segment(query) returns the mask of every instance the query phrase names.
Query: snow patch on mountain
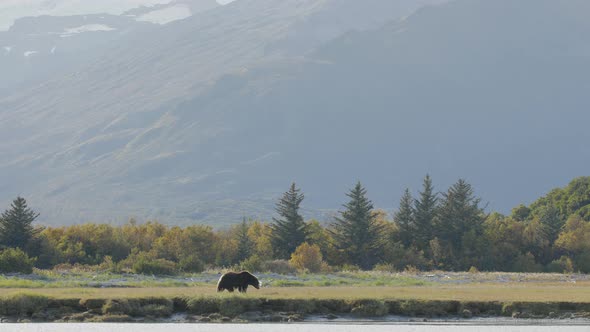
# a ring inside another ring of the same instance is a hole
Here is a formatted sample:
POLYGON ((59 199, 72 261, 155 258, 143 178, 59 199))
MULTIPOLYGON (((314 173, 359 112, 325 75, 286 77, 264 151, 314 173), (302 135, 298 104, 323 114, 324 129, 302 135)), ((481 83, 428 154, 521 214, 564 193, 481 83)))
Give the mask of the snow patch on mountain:
POLYGON ((131 9, 143 6, 151 6, 170 3, 173 0, 102 0, 98 1, 86 0, 2 0, 0 3, 0 31, 5 31, 9 29, 17 19, 24 17, 30 17, 46 15, 55 16, 66 16, 103 13, 108 14, 119 15, 131 9))
POLYGON ((190 8, 186 5, 179 4, 174 6, 152 11, 142 15, 136 18, 137 21, 148 22, 163 25, 175 21, 184 19, 192 15, 190 8))
POLYGON ((38 53, 38 51, 26 51, 23 53, 24 57, 30 57, 30 56, 38 53))
POLYGON ((111 31, 116 30, 116 29, 106 25, 102 24, 87 24, 89 25, 85 25, 77 27, 65 29, 65 31, 59 36, 64 37, 68 37, 74 34, 77 34, 87 32, 109 31, 111 31))

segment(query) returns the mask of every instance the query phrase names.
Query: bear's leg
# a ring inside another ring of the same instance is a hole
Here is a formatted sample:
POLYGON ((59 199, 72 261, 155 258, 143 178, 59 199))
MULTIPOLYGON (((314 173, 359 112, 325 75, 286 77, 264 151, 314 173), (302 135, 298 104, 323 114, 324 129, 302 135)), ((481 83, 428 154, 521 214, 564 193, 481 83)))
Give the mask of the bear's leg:
POLYGON ((234 288, 230 286, 230 287, 227 288, 227 289, 231 294, 234 290, 234 288))

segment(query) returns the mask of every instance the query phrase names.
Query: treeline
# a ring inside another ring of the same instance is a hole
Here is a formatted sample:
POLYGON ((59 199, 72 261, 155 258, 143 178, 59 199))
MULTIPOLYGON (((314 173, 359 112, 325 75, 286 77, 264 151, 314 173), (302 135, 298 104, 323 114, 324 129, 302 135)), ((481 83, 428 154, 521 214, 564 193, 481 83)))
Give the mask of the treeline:
POLYGON ((426 176, 417 196, 406 190, 391 221, 383 210, 375 210, 361 182, 347 193, 348 201, 331 223, 321 223, 315 220, 304 221, 299 209, 304 200, 304 194, 293 184, 277 203, 275 218, 268 222, 247 220, 227 229, 216 230, 209 226, 172 227, 156 222, 138 223, 132 220, 125 225, 87 224, 64 227, 37 227, 32 224, 39 215, 28 207, 25 199, 18 197, 0 217, 0 272, 30 272, 33 265, 45 269, 66 265, 91 265, 108 271, 129 271, 139 273, 170 274, 181 272, 199 272, 208 267, 223 267, 244 268, 256 271, 271 270, 290 271, 294 269, 315 272, 339 269, 424 270, 546 272, 590 272, 590 177, 575 178, 566 188, 555 189, 529 206, 516 206, 510 215, 485 212, 471 185, 461 179, 441 194, 436 191, 430 177, 426 176))

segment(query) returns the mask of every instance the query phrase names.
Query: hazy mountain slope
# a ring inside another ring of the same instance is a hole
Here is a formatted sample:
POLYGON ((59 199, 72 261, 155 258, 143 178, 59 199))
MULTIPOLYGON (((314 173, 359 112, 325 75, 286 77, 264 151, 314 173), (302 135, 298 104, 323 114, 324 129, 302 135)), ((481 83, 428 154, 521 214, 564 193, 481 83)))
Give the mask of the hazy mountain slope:
MULTIPOLYGON (((585 125, 588 121, 589 27, 585 15, 590 6, 586 1, 555 2, 547 0, 501 1, 467 0, 424 9, 400 23, 390 23, 380 29, 352 33, 327 43, 335 34, 317 34, 313 17, 345 17, 361 7, 337 7, 333 1, 299 1, 241 0, 198 17, 173 23, 130 45, 120 45, 90 67, 77 74, 0 101, 1 196, 7 201, 16 192, 28 195, 51 222, 70 222, 84 219, 125 218, 130 215, 159 217, 167 222, 202 220, 219 223, 237 221, 241 215, 269 216, 273 201, 295 179, 306 192, 306 209, 338 208, 348 187, 359 178, 367 185, 372 198, 381 206, 393 206, 406 185, 416 188, 424 174, 430 172, 440 190, 460 177, 467 177, 493 208, 508 209, 521 200, 532 199, 543 191, 583 173, 589 158, 585 125)), ((336 29, 372 26, 371 19, 336 29)), ((376 21, 383 21, 382 8, 374 16, 376 21)))
POLYGON ((21 89, 39 84, 45 80, 68 75, 86 66, 110 51, 116 44, 125 44, 149 35, 161 25, 203 13, 220 5, 214 0, 180 0, 159 4, 147 2, 151 6, 141 6, 114 16, 105 12, 118 12, 132 5, 139 5, 143 2, 127 3, 123 2, 115 4, 107 1, 92 5, 92 1, 83 1, 56 1, 52 4, 32 1, 23 3, 19 6, 7 4, 0 5, 0 12, 11 8, 36 16, 19 18, 7 31, 0 31, 0 73, 0 97, 21 89), (70 15, 78 12, 82 15, 70 15))
MULTIPOLYGON (((211 170, 231 164, 233 173, 213 175, 215 187, 226 183, 228 192, 237 193, 243 188, 256 192, 284 186, 288 179, 296 179, 308 194, 308 206, 338 206, 348 185, 359 179, 365 183, 380 206, 393 206, 406 185, 417 189, 424 174, 431 173, 441 190, 461 176, 470 180, 492 208, 506 211, 519 202, 532 199, 539 193, 587 171, 584 166, 590 161, 587 126, 590 98, 586 92, 590 79, 589 24, 585 18, 590 5, 582 1, 559 4, 552 1, 495 2, 483 1, 459 1, 448 5, 423 10, 400 24, 393 24, 377 31, 354 33, 329 44, 311 56, 316 62, 298 66, 291 64, 276 67, 262 66, 247 73, 226 78, 210 95, 203 95, 165 115, 183 126, 174 126, 175 134, 197 143, 203 135, 190 127, 207 116, 215 117, 219 127, 231 128, 213 144, 198 145, 198 156, 204 156, 211 170), (242 161, 246 159, 245 151, 261 156, 252 167, 242 161), (219 148, 223 146, 223 159, 214 160, 219 148), (502 17, 502 25, 498 27, 498 17, 502 17)), ((165 168, 155 173, 163 177, 172 174, 165 168)), ((207 182, 198 185, 209 188, 207 182)))
POLYGON ((94 15, 59 17, 46 16, 20 19, 8 32, 0 32, 0 71, 4 75, 0 75, 0 96, 40 83, 48 79, 55 79, 82 67, 95 59, 113 44, 131 34, 156 28, 150 24, 137 22, 129 17, 100 14, 94 15))
POLYGON ((98 14, 105 14, 118 15, 128 10, 142 6, 150 6, 168 3, 173 0, 102 0, 98 1, 86 0, 4 0, 0 2, 0 31, 7 30, 17 20, 24 17, 32 17, 45 15, 52 16, 68 16, 98 14))

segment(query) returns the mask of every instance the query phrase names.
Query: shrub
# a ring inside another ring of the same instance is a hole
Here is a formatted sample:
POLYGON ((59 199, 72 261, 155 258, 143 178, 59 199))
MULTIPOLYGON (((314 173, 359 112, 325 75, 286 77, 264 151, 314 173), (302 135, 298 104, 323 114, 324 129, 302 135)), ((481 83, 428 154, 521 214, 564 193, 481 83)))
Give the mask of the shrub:
POLYGON ((0 252, 0 273, 23 273, 28 274, 32 273, 34 264, 36 259, 34 258, 29 258, 29 256, 19 248, 9 248, 0 252))
POLYGON ((142 307, 142 309, 143 313, 147 316, 160 317, 168 317, 172 315, 173 311, 173 307, 170 305, 153 304, 149 304, 142 307))
POLYGON ((240 263, 240 266, 242 270, 246 270, 252 272, 262 272, 263 266, 263 260, 257 255, 252 255, 252 256, 245 260, 240 263))
POLYGON ((183 258, 179 261, 178 266, 180 270, 180 271, 185 272, 200 273, 204 271, 205 269, 204 263, 195 255, 191 255, 183 258))
POLYGON ((363 317, 378 317, 387 315, 389 312, 389 308, 387 304, 382 301, 370 300, 366 301, 359 303, 352 308, 351 313, 363 317))
POLYGON ((280 274, 293 274, 296 272, 296 268, 295 268, 286 260, 271 260, 273 261, 268 261, 263 264, 263 267, 266 272, 270 272, 280 274))
POLYGON ((571 259, 567 256, 563 256, 559 259, 553 261, 547 265, 547 272, 562 273, 573 273, 574 269, 573 263, 571 259))
POLYGON ((133 264, 132 268, 133 272, 139 274, 167 275, 175 275, 177 272, 177 268, 175 263, 164 259, 150 259, 146 257, 141 257, 133 264))
POLYGON ((519 255, 514 261, 512 265, 512 272, 542 272, 542 266, 536 263, 534 256, 530 253, 523 255, 519 255))
POLYGON ((343 272, 357 272, 361 270, 360 267, 357 266, 352 264, 345 264, 341 266, 339 270, 343 272))
POLYGON ((318 245, 309 245, 308 243, 304 243, 299 246, 291 256, 290 264, 294 266, 297 270, 302 271, 306 270, 313 273, 321 272, 323 259, 320 249, 318 245))
POLYGON ((97 266, 98 271, 103 271, 115 273, 120 273, 121 271, 120 265, 114 262, 111 256, 105 256, 102 263, 97 266))
POLYGON ((206 314, 215 313, 219 311, 219 303, 217 298, 201 297, 194 297, 196 298, 191 298, 187 300, 187 311, 192 314, 206 314))
POLYGON ((261 301, 260 299, 250 298, 245 298, 238 296, 231 297, 219 298, 219 313, 224 316, 233 317, 248 311, 252 311, 260 309, 261 301))
POLYGON ((396 272, 396 269, 394 265, 393 264, 381 263, 375 266, 373 270, 376 271, 380 272, 384 272, 391 273, 396 272))
POLYGON ((475 274, 480 272, 477 267, 473 266, 471 266, 468 271, 468 273, 475 274))
POLYGON ((49 298, 45 296, 40 295, 24 294, 19 294, 4 298, 0 299, 0 315, 13 316, 30 316, 34 313, 42 310, 47 308, 49 303, 49 298))
POLYGON ((108 299, 102 308, 102 313, 106 315, 118 315, 135 313, 139 311, 138 305, 136 302, 125 299, 117 299, 119 300, 108 299))

